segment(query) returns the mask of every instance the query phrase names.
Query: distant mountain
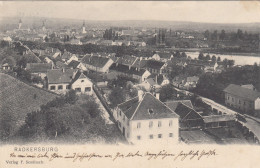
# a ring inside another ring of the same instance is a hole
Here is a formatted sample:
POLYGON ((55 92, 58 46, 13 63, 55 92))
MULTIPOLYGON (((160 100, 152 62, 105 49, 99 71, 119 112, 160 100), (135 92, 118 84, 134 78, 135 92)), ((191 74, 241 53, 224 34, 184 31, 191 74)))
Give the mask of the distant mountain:
MULTIPOLYGON (((203 31, 207 30, 207 29, 211 31, 216 30, 220 30, 224 29, 226 32, 231 31, 237 31, 237 29, 241 29, 245 31, 257 33, 255 32, 260 33, 260 23, 231 23, 227 24, 223 23, 207 23, 193 22, 171 21, 145 20, 129 20, 107 21, 101 21, 89 20, 88 21, 86 17, 85 23, 87 28, 108 28, 112 26, 115 27, 133 27, 156 28, 166 28, 174 30, 193 31, 203 31)), ((31 28, 38 28, 42 26, 43 19, 46 20, 46 27, 53 29, 60 29, 66 27, 75 28, 79 28, 83 25, 83 20, 73 19, 49 18, 31 17, 22 18, 22 20, 24 29, 28 27, 31 28)), ((0 23, 0 30, 12 29, 16 28, 20 18, 8 17, 4 18, 1 18, 0 23)))

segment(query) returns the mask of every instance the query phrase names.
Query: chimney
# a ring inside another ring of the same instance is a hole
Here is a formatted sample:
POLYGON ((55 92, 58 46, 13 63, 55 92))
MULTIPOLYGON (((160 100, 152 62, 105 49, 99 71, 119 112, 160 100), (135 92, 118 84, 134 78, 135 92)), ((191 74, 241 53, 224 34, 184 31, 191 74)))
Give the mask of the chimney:
POLYGON ((138 101, 140 102, 142 100, 143 96, 143 91, 142 90, 138 90, 138 101))
POLYGON ((160 94, 161 93, 156 93, 156 97, 159 101, 160 94))
POLYGON ((155 77, 155 83, 158 84, 157 81, 157 74, 155 77))

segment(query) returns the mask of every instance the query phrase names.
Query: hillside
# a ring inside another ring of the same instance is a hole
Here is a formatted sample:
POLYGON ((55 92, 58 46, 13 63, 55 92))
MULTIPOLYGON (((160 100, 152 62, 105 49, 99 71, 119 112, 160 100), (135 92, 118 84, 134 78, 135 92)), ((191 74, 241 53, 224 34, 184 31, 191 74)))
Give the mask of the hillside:
POLYGON ((45 104, 50 101, 54 99, 57 95, 52 93, 26 84, 13 77, 6 74, 0 73, 0 121, 4 120, 2 119, 4 118, 2 117, 7 115, 11 117, 14 124, 13 131, 15 131, 23 122, 25 118, 27 113, 34 111, 39 109, 41 105, 45 104))

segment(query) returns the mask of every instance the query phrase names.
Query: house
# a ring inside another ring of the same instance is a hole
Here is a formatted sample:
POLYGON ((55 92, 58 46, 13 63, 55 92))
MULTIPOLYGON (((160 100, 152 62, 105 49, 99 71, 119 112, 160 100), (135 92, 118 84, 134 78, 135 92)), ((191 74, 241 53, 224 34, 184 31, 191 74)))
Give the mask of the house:
POLYGON ((55 64, 55 69, 59 69, 66 68, 64 69, 69 68, 68 65, 60 61, 57 61, 55 64))
POLYGON ((107 73, 108 72, 110 67, 113 63, 113 60, 109 58, 97 56, 86 55, 86 56, 82 58, 81 63, 88 69, 94 71, 103 73, 107 73))
POLYGON ((47 84, 48 90, 58 93, 65 93, 69 90, 72 89, 76 91, 77 93, 81 93, 92 94, 93 92, 93 84, 90 79, 86 77, 83 73, 78 70, 72 69, 52 69, 54 70, 49 70, 47 73, 47 84))
POLYGON ((12 69, 11 65, 7 64, 9 63, 4 63, 2 66, 2 70, 11 70, 12 69))
POLYGON ((217 67, 218 67, 218 62, 211 61, 197 60, 187 60, 187 62, 186 62, 188 66, 197 67, 198 67, 205 71, 206 72, 215 72, 217 67))
POLYGON ((203 116, 202 119, 203 117, 204 127, 205 129, 212 128, 227 127, 231 125, 233 125, 236 120, 236 116, 235 115, 231 115, 225 114, 223 115, 217 115, 203 116))
POLYGON ((138 87, 140 87, 146 90, 146 91, 150 91, 154 89, 155 89, 155 90, 160 88, 161 86, 157 84, 156 80, 153 78, 149 78, 147 79, 137 86, 138 87))
POLYGON ((47 71, 53 69, 53 64, 51 63, 27 63, 26 67, 25 69, 31 72, 32 75, 35 75, 41 77, 43 80, 46 77, 47 71))
POLYGON ((186 101, 186 103, 178 102, 176 109, 174 103, 166 103, 166 104, 172 111, 174 107, 175 108, 174 112, 180 116, 179 123, 180 121, 180 128, 184 129, 189 128, 201 128, 205 125, 204 124, 202 116, 193 109, 192 105, 190 105, 191 103, 186 101))
POLYGON ((67 62, 71 57, 72 55, 73 54, 67 51, 65 49, 63 53, 61 56, 61 60, 64 62, 67 62))
POLYGON ((147 60, 146 62, 145 69, 147 69, 150 73, 155 74, 161 74, 165 73, 165 67, 168 65, 164 62, 153 60, 147 60))
POLYGON ((140 83, 146 80, 148 76, 152 75, 151 74, 150 72, 144 69, 139 69, 131 67, 129 67, 126 65, 121 64, 113 63, 109 70, 112 72, 116 72, 119 75, 121 75, 129 77, 135 79, 137 83, 140 83))
POLYGON ((188 77, 184 76, 176 76, 172 81, 173 86, 178 87, 176 88, 186 89, 188 90, 192 88, 195 88, 199 80, 199 77, 195 76, 188 77))
POLYGON ((68 68, 69 67, 73 69, 78 69, 83 71, 87 71, 87 69, 82 63, 78 61, 73 60, 68 64, 68 68))
POLYGON ((231 107, 242 111, 248 113, 254 112, 260 110, 260 92, 257 91, 250 88, 244 87, 238 85, 232 84, 231 84, 227 86, 223 91, 225 95, 225 104, 231 107))
POLYGON ((72 54, 68 60, 65 62, 68 64, 72 61, 78 61, 79 60, 77 55, 73 54, 72 54))
POLYGON ((115 117, 117 121, 119 129, 128 142, 134 144, 159 143, 163 143, 172 144, 178 143, 179 135, 179 116, 173 111, 150 93, 143 94, 139 89, 138 96, 125 102, 118 105, 116 111, 115 117))
POLYGON ((81 43, 80 39, 71 39, 70 42, 70 44, 75 45, 82 45, 82 41, 81 43))
POLYGON ((130 67, 134 65, 133 64, 139 59, 137 57, 129 55, 123 55, 121 58, 120 56, 116 63, 119 64, 125 65, 130 67))
POLYGON ((173 54, 172 53, 164 52, 156 52, 152 57, 152 59, 159 61, 164 61, 165 62, 171 59, 172 57, 173 59, 173 54))

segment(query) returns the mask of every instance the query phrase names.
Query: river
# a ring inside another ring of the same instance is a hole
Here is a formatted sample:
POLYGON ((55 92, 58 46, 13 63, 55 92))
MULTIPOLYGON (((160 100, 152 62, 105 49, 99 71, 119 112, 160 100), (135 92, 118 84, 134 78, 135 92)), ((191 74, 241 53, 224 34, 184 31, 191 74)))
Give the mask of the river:
MULTIPOLYGON (((217 59, 219 56, 221 59, 222 60, 226 59, 225 58, 230 60, 234 60, 235 61, 235 65, 252 65, 256 62, 259 66, 260 64, 260 54, 259 57, 255 56, 238 55, 233 55, 221 54, 217 54, 209 53, 209 54, 212 58, 213 55, 215 55, 217 59)), ((197 58, 198 58, 199 52, 184 52, 188 55, 186 56, 190 56, 192 59, 197 58)), ((204 56, 207 55, 207 54, 204 54, 204 56)))

